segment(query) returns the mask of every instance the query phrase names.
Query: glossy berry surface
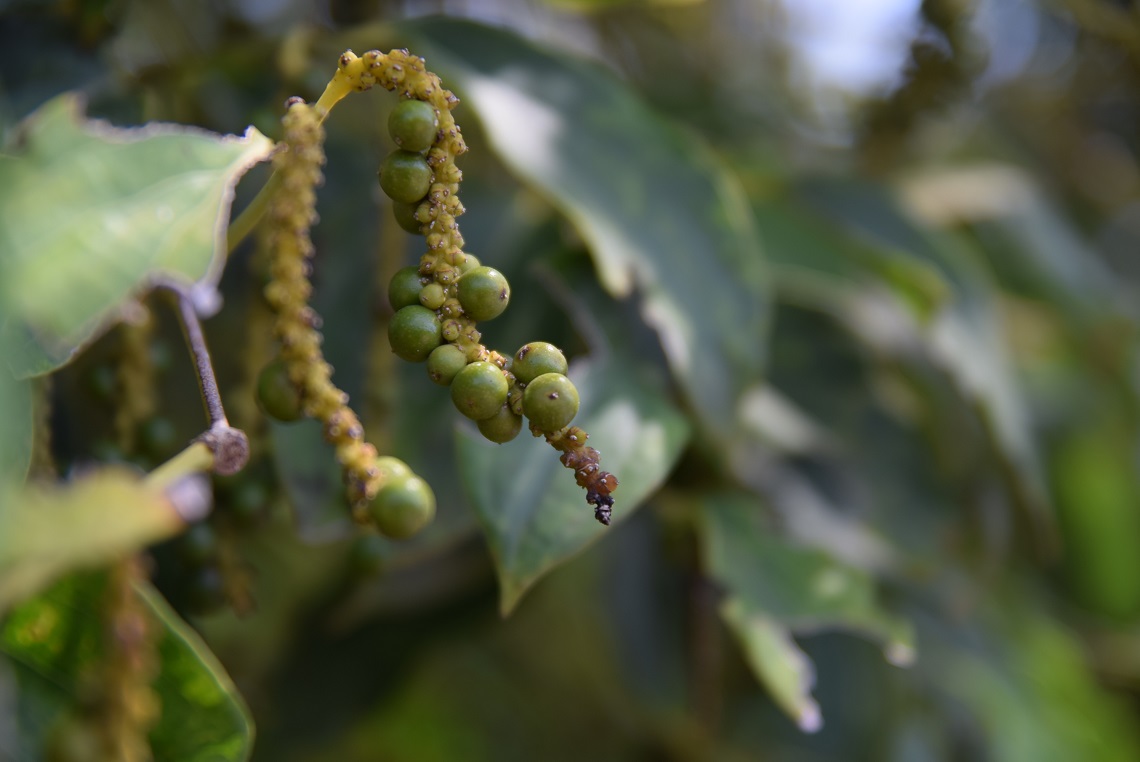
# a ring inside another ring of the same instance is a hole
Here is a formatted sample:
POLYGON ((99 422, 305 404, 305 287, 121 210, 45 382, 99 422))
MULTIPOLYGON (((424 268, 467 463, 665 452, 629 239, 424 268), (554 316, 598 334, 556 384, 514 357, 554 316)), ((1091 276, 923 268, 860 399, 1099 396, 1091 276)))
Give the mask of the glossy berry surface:
POLYGON ((526 386, 523 397, 523 410, 529 421, 543 431, 555 431, 569 424, 579 410, 579 396, 575 386, 565 375, 554 373, 547 373, 537 377, 526 386))
POLYGON ((412 475, 411 469, 406 463, 399 459, 392 456, 380 456, 375 460, 375 465, 382 478, 386 480, 412 475))
POLYGON ((419 294, 419 302, 428 309, 435 310, 439 309, 443 304, 446 298, 443 287, 436 283, 428 283, 419 294))
POLYGON ((462 350, 451 344, 444 344, 433 350, 427 361, 427 367, 428 375, 434 383, 445 386, 450 385, 455 377, 468 363, 466 355, 462 350))
POLYGON ((404 230, 410 233, 417 234, 422 234, 422 225, 414 216, 419 205, 399 202, 393 202, 393 215, 398 225, 404 230))
POLYGON ((403 150, 398 150, 391 153, 383 160, 379 173, 379 180, 382 190, 395 201, 414 205, 427 195, 432 179, 432 171, 426 160, 421 154, 403 150))
POLYGON ((507 399, 508 383, 501 369, 492 363, 480 361, 467 364, 454 378, 451 385, 451 396, 456 408, 465 416, 474 421, 480 421, 496 415, 507 399))
POLYGON ((282 422, 290 422, 298 420, 302 415, 303 411, 300 391, 289 377, 287 368, 284 362, 278 360, 267 365, 260 373, 257 381, 256 394, 258 406, 265 414, 282 422))
POLYGON ((520 383, 528 384, 539 376, 548 373, 555 373, 565 375, 568 369, 567 360, 559 348, 547 342, 530 342, 519 349, 514 355, 510 369, 520 383))
POLYGON ((457 266, 460 275, 465 274, 481 266, 480 260, 474 255, 465 252, 463 264, 457 266))
POLYGON ((429 486, 419 477, 409 474, 392 479, 383 486, 369 505, 369 512, 382 534, 393 539, 405 539, 416 534, 431 521, 434 516, 436 508, 435 498, 429 486))
POLYGON ((436 140, 438 129, 438 117, 434 108, 428 103, 418 100, 406 100, 399 103, 390 113, 388 121, 389 134, 395 144, 406 151, 419 152, 427 150, 436 140))
POLYGON ((494 268, 479 266, 463 274, 458 281, 458 299, 465 313, 474 321, 484 321, 493 319, 502 313, 509 303, 510 289, 506 278, 494 268))
POLYGON ((419 296, 423 286, 417 267, 409 266, 400 269, 393 276, 389 282, 388 289, 388 297, 391 308, 395 311, 407 306, 419 304, 419 296))
POLYGON ((501 444, 511 441, 520 433, 522 425, 522 418, 510 410, 509 406, 504 404, 494 416, 477 422, 477 426, 481 434, 490 441, 501 444))
POLYGON ((426 360, 430 354, 442 341, 440 320, 433 311, 417 304, 400 308, 393 316, 388 326, 388 334, 391 347, 396 355, 408 361, 419 362, 426 360))

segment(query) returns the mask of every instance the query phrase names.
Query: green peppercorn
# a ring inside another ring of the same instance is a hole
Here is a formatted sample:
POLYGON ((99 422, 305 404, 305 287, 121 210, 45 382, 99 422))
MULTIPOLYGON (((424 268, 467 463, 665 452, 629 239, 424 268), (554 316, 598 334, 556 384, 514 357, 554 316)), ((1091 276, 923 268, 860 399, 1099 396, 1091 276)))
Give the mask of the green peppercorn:
POLYGON ((427 360, 427 367, 428 375, 434 383, 445 386, 450 385, 455 377, 467 364, 467 358, 465 352, 452 344, 443 344, 432 351, 427 360))
POLYGON ((459 338, 461 326, 457 320, 445 320, 442 327, 442 335, 445 341, 450 342, 454 342, 459 338))
POLYGON ((463 274, 458 281, 458 299, 465 313, 475 321, 491 320, 501 314, 506 308, 509 302, 510 290, 507 280, 498 270, 484 266, 479 266, 463 274))
POLYGON ((419 297, 419 302, 425 307, 434 311, 439 309, 443 304, 446 299, 446 295, 442 286, 437 283, 429 283, 421 291, 419 297))
POLYGON ((417 204, 428 192, 432 179, 432 171, 426 160, 421 154, 403 150, 398 150, 391 153, 383 160, 379 173, 379 180, 382 190, 393 200, 409 204, 417 204))
POLYGON ((405 475, 393 479, 380 488, 376 496, 369 505, 369 512, 382 534, 393 539, 406 539, 417 533, 432 520, 435 514, 436 506, 434 495, 428 485, 416 475, 405 475))
POLYGON ((526 386, 523 398, 523 407, 526 417, 541 430, 548 432, 556 431, 569 424, 577 413, 579 406, 579 395, 573 383, 564 375, 557 373, 546 373, 537 377, 526 386))
POLYGON ((527 384, 539 376, 548 373, 567 374, 568 364, 561 350, 557 347, 546 342, 530 342, 519 349, 514 355, 510 369, 520 383, 527 384))
POLYGON ((419 295, 424 287, 417 266, 408 266, 397 271, 390 280, 388 287, 388 297, 391 308, 395 311, 407 306, 419 304, 419 295))
POLYGON ((480 260, 474 255, 466 253, 464 255, 464 261, 456 267, 461 275, 471 271, 481 266, 480 260))
POLYGON ((393 202, 393 215, 398 225, 404 230, 413 234, 422 234, 422 223, 417 219, 415 215, 418 208, 418 204, 413 204, 398 202, 393 202))
POLYGON ((257 402, 260 408, 265 414, 282 422, 290 422, 298 420, 303 415, 303 409, 300 391, 290 378, 286 364, 280 359, 267 365, 260 373, 257 382, 257 402))
POLYGON ((388 121, 389 134, 396 145, 407 151, 420 152, 427 150, 434 142, 437 136, 439 120, 435 109, 428 103, 418 100, 405 100, 398 104, 390 113, 388 121))
POLYGON ((375 465, 381 476, 385 481, 412 474, 410 467, 403 461, 392 456, 380 456, 375 460, 375 465))
POLYGON ((520 433, 522 425, 522 418, 511 410, 509 405, 504 404, 494 416, 477 422, 477 426, 481 434, 490 441, 501 444, 511 441, 520 433))
POLYGON ((451 389, 452 400, 459 411, 465 416, 476 422, 496 415, 506 401, 508 390, 508 383, 501 369, 489 362, 479 361, 470 363, 457 373, 452 382, 451 389))
POLYGON ((442 341, 440 320, 434 312, 418 304, 401 308, 393 316, 388 326, 388 333, 390 344, 394 353, 403 359, 413 362, 425 361, 430 354, 442 341))

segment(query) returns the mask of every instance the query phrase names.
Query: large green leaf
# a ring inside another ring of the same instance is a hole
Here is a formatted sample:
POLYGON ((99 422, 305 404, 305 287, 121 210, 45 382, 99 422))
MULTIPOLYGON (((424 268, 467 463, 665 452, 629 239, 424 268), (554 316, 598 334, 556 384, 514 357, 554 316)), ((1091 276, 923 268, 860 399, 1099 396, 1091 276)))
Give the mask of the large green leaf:
MULTIPOLYGON (((501 611, 509 614, 529 587, 543 575, 608 532, 616 531, 598 524, 582 490, 551 447, 524 434, 504 446, 490 443, 466 425, 457 434, 460 469, 471 499, 488 536, 501 586, 501 611)), ((602 468, 618 475, 620 482, 612 519, 616 526, 663 482, 688 439, 690 429, 683 416, 653 387, 637 380, 613 362, 587 367, 576 365, 571 375, 580 392, 582 407, 574 423, 589 432, 589 443, 601 452, 602 468)))
POLYGON ((46 373, 66 362, 81 345, 112 320, 124 301, 160 274, 186 282, 218 280, 226 255, 225 235, 234 185, 246 168, 267 157, 273 142, 251 128, 243 138, 226 137, 187 127, 154 124, 136 129, 119 129, 82 119, 80 99, 69 93, 46 103, 17 132, 9 150, 14 154, 0 159, 0 288, 5 312, 0 315, 0 329, 10 337, 8 365, 18 377, 46 373))
POLYGON ((603 285, 615 297, 638 296, 644 318, 657 332, 673 371, 692 405, 714 429, 725 433, 735 428, 738 397, 759 378, 763 360, 769 301, 760 246, 739 185, 698 138, 675 127, 645 106, 613 73, 535 46, 508 32, 454 20, 432 20, 402 26, 429 60, 480 118, 492 146, 511 170, 545 196, 576 225, 588 244, 603 285))
MULTIPOLYGON (((13 665, 18 687, 16 703, 21 759, 37 759, 45 736, 54 722, 82 700, 86 686, 104 659, 105 628, 99 612, 107 578, 99 573, 69 576, 42 594, 21 604, 9 614, 0 631, 0 649, 13 665)), ((159 626, 158 653, 160 667, 154 685, 163 713, 150 735, 156 762, 224 762, 248 759, 254 730, 243 702, 223 669, 192 629, 181 620, 149 585, 140 585, 136 590, 159 626)))
POLYGON ((185 527, 185 519, 163 491, 147 485, 137 473, 119 467, 107 467, 67 485, 53 486, 0 487, 0 613, 17 600, 33 593, 66 571, 97 564, 178 533, 185 527))
POLYGON ((910 625, 882 608, 876 598, 875 582, 868 573, 841 562, 825 552, 792 544, 766 526, 763 508, 756 499, 746 495, 716 494, 702 498, 702 545, 704 560, 710 575, 724 585, 746 610, 769 617, 796 632, 808 632, 826 629, 841 629, 862 633, 885 644, 885 655, 890 661, 905 664, 913 659, 913 634, 910 625))
POLYGON ((252 747, 254 730, 248 709, 224 669, 195 631, 174 612, 158 592, 149 585, 139 585, 137 591, 164 629, 159 645, 161 669, 154 685, 162 704, 162 715, 151 733, 151 742, 156 760, 176 760, 180 762, 228 762, 248 759, 252 747))
POLYGON ((740 598, 727 598, 720 607, 720 615, 735 635, 753 672, 767 689, 778 706, 796 721, 801 730, 813 733, 823 727, 819 706, 810 694, 815 681, 814 666, 808 657, 798 648, 787 629, 768 616, 752 611, 740 598))
MULTIPOLYGON (((30 464, 33 444, 33 395, 30 381, 13 379, 4 369, 0 369, 0 420, 7 422, 0 429, 0 494, 6 486, 17 484, 25 478, 30 464)), ((0 341, 0 352, 4 348, 0 341)))
POLYGON ((877 352, 920 368, 932 367, 948 378, 974 409, 989 438, 1002 475, 1007 477, 1013 495, 1029 516, 1043 548, 1050 548, 1054 539, 1051 514, 1029 412, 1023 401, 1005 343, 995 289, 976 252, 950 236, 925 228, 906 214, 884 189, 872 184, 818 180, 804 183, 799 193, 801 208, 811 209, 800 225, 791 225, 787 241, 795 253, 781 269, 791 301, 815 306, 835 316, 845 328, 877 352), (815 245, 821 234, 811 226, 823 226, 835 244, 831 249, 815 245), (814 252, 806 268, 796 261, 801 248, 814 252))
MULTIPOLYGON (((1140 741, 1133 710, 1122 695, 1117 695, 1098 683, 1079 644, 1067 630, 1024 605, 1024 596, 1006 599, 1007 608, 995 617, 1001 623, 983 639, 976 629, 966 641, 933 644, 929 668, 938 687, 973 714, 986 735, 991 758, 1006 760, 1039 760, 1049 762, 1082 759, 1111 761, 1135 760, 1140 754, 1140 741)), ((937 641, 946 635, 942 631, 930 639, 937 641)))

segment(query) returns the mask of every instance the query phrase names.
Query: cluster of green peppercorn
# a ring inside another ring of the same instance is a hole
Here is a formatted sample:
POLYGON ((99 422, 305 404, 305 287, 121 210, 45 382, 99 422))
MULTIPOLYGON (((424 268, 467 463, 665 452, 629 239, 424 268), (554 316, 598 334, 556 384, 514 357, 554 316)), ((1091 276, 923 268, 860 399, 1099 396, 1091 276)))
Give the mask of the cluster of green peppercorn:
MULTIPOLYGON (((510 288, 505 276, 468 253, 458 255, 454 269, 433 267, 430 261, 400 269, 389 282, 388 295, 394 314, 387 330, 393 353, 410 362, 425 362, 432 382, 451 387, 451 397, 458 411, 475 422, 483 436, 494 443, 506 443, 519 435, 524 414, 538 432, 554 432, 568 425, 579 409, 579 394, 567 376, 567 362, 559 348, 544 342, 533 342, 522 347, 510 360, 484 349, 473 324, 500 316, 509 304, 510 288)), ((394 203, 394 215, 399 225, 410 232, 431 235, 431 227, 420 223, 419 206, 426 200, 434 172, 422 152, 430 148, 437 135, 438 117, 430 104, 417 100, 404 100, 392 111, 388 131, 399 148, 384 159, 378 176, 381 187, 394 203)))
MULTIPOLYGON (((428 249, 417 266, 401 268, 389 282, 388 295, 393 314, 388 326, 389 344, 396 355, 410 362, 425 362, 431 381, 450 387, 453 403, 491 442, 506 443, 520 434, 524 415, 534 436, 544 436, 584 488, 600 522, 607 524, 616 478, 599 468, 599 452, 585 445, 587 433, 570 425, 579 408, 579 393, 566 375, 567 361, 557 346, 533 341, 508 358, 484 347, 476 323, 500 316, 510 301, 510 287, 504 275, 464 252, 456 218, 465 212, 457 193, 462 174, 453 160, 467 149, 450 113, 459 101, 407 51, 369 52, 360 58, 348 51, 340 59, 338 73, 314 108, 318 117, 349 90, 365 90, 377 83, 403 96, 390 115, 387 129, 398 148, 383 159, 378 184, 392 200, 395 219, 403 230, 424 236, 428 249)), ((326 437, 336 441, 354 509, 354 516, 377 526, 384 535, 399 539, 416 534, 435 514, 435 499, 429 487, 398 459, 371 454, 366 463, 357 458, 372 446, 357 442, 361 430, 342 393, 304 369, 316 359, 300 356, 267 366, 258 382, 258 395, 264 412, 287 421, 308 414, 324 421, 326 437)), ((290 300, 308 295, 304 279, 268 286, 295 315, 278 335, 287 348, 300 340, 316 346, 304 332, 313 325, 310 309, 297 310, 290 300)), ((282 219, 298 216, 296 253, 304 257, 312 249, 305 236, 311 211, 286 209, 282 219)), ((320 176, 315 165, 297 170, 298 180, 320 176)), ((280 270, 294 276, 295 267, 288 258, 280 270)), ((299 158, 305 145, 297 144, 299 158)))

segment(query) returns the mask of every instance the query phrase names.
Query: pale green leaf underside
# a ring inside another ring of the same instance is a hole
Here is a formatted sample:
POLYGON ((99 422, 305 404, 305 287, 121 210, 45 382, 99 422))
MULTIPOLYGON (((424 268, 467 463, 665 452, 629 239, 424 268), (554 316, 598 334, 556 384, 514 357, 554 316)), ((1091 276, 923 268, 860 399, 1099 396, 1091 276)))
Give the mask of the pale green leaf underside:
POLYGON ((125 468, 108 467, 66 485, 46 487, 37 485, 0 487, 0 614, 16 601, 34 593, 68 570, 98 565, 177 533, 186 525, 162 492, 146 485, 138 474, 125 468))
POLYGON ((0 250, 0 328, 8 341, 8 366, 19 377, 49 372, 68 360, 76 349, 113 318, 122 303, 159 274, 186 282, 218 279, 226 254, 225 236, 234 184, 249 166, 268 157, 273 142, 250 127, 245 137, 221 136, 194 128, 154 124, 135 129, 120 129, 83 119, 80 97, 67 93, 43 105, 18 131, 6 156, 0 157, 0 250))
POLYGON ((820 550, 796 545, 765 527, 761 506, 756 499, 745 495, 710 495, 703 500, 703 556, 710 575, 724 586, 749 612, 767 617, 795 632, 841 629, 863 634, 883 643, 886 658, 896 664, 909 664, 914 658, 913 630, 909 623, 883 610, 876 598, 875 582, 869 573, 846 564, 820 550))
MULTIPOLYGON (((508 444, 495 446, 465 425, 459 432, 457 445, 462 476, 488 539, 501 584, 501 610, 508 614, 524 594, 541 576, 615 528, 599 525, 571 471, 560 464, 557 453, 541 439, 534 439, 525 432, 508 444)), ((602 467, 620 478, 613 515, 614 525, 620 522, 664 481, 689 437, 689 428, 683 416, 659 394, 636 384, 618 370, 601 367, 585 369, 576 366, 572 375, 584 404, 574 423, 589 432, 589 444, 601 452, 602 467)))

